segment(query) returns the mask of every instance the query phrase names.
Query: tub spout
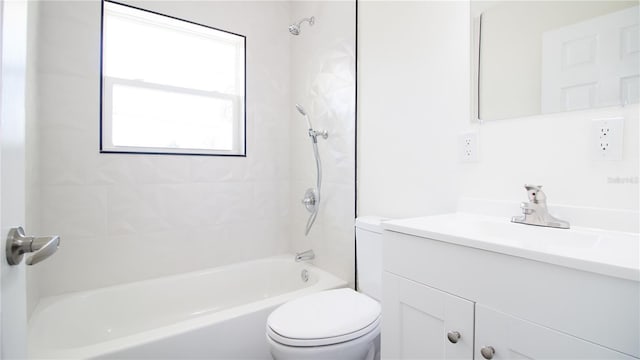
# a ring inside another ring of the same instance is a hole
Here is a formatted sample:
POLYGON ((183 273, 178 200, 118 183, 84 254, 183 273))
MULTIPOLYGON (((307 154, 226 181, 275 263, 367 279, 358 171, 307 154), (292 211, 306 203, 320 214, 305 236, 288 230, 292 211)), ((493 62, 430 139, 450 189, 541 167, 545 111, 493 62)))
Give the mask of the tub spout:
POLYGON ((294 258, 296 262, 313 260, 315 257, 315 253, 312 251, 314 250, 307 250, 307 251, 296 253, 295 258, 294 258))

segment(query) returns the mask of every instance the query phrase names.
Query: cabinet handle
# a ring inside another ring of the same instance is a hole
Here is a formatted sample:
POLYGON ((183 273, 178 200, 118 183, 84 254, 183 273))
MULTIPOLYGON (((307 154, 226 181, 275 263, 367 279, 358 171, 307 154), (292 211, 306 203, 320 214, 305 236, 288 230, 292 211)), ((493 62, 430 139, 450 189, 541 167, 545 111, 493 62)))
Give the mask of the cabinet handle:
POLYGON ((495 349, 491 346, 483 346, 480 351, 482 356, 486 359, 488 360, 492 359, 495 353, 495 349))
POLYGON ((457 343, 460 339, 461 338, 461 334, 457 331, 450 331, 447 333, 447 337, 450 342, 454 344, 457 343))

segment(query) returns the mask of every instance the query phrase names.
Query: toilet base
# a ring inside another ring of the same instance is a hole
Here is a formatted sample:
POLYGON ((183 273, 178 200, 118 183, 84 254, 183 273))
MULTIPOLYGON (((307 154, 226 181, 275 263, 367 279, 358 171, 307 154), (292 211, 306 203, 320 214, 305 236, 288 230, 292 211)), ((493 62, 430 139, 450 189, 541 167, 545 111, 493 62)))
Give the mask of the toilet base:
POLYGON ((337 359, 344 360, 380 360, 380 337, 379 328, 377 331, 373 331, 359 338, 347 342, 325 346, 299 347, 287 346, 274 341, 268 335, 267 338, 273 359, 278 360, 333 360, 337 359))

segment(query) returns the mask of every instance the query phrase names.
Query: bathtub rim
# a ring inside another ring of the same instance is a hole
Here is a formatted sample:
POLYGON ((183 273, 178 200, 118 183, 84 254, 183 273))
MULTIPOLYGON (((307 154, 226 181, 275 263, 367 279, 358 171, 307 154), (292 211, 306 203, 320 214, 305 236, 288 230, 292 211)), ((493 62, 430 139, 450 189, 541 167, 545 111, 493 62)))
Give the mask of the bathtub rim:
POLYGON ((146 283, 151 283, 171 279, 177 279, 227 271, 253 263, 280 261, 295 263, 293 254, 286 254, 234 263, 212 268, 136 281, 89 290, 68 293, 41 298, 28 322, 28 359, 45 358, 89 358, 108 355, 113 352, 165 339, 191 331, 204 328, 215 323, 231 320, 246 314, 277 306, 289 300, 321 291, 344 287, 348 287, 348 282, 310 263, 305 263, 301 265, 318 274, 318 281, 314 284, 303 288, 232 307, 175 323, 112 339, 88 345, 70 348, 37 348, 31 338, 32 324, 38 321, 38 315, 52 305, 69 297, 88 296, 110 291, 116 289, 120 290, 146 283))

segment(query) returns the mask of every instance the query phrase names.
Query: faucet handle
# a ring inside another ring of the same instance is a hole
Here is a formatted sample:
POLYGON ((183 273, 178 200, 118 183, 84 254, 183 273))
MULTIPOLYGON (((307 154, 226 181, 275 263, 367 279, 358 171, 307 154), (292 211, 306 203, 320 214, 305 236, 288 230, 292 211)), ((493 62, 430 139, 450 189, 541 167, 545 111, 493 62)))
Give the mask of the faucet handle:
POLYGON ((542 190, 542 185, 537 185, 525 184, 524 186, 527 191, 529 200, 534 203, 542 203, 546 201, 546 196, 542 190))

